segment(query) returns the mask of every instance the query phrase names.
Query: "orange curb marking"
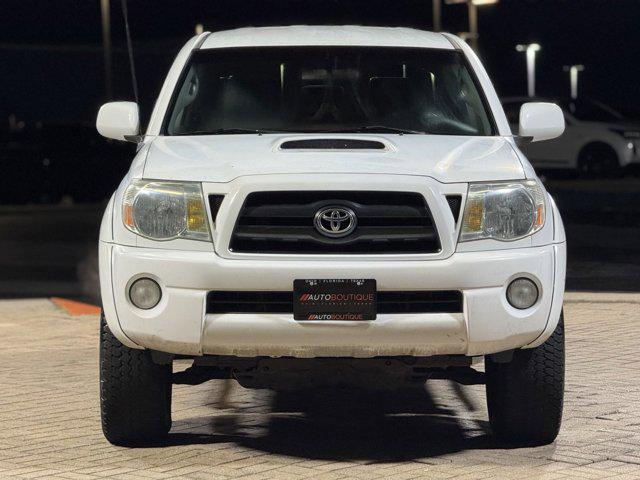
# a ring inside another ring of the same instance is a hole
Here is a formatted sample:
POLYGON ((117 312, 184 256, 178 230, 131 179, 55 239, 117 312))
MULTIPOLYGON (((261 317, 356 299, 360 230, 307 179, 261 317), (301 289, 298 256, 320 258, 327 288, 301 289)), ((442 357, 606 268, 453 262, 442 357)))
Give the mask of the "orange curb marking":
POLYGON ((95 315, 100 314, 101 310, 100 307, 90 304, 67 299, 62 298, 58 297, 51 297, 50 300, 59 307, 67 311, 70 315, 74 316, 91 315, 95 315))

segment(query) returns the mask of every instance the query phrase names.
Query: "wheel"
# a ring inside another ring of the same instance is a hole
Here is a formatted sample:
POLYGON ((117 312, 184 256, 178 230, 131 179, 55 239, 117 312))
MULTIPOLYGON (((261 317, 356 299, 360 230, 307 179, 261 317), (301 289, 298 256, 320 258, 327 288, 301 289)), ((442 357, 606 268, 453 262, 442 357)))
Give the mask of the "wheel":
POLYGON ((129 348, 116 339, 107 326, 103 312, 100 322, 100 397, 102 429, 107 440, 114 445, 127 446, 143 445, 156 442, 166 436, 171 426, 171 409, 172 369, 171 365, 159 365, 153 362, 149 351, 129 348))
POLYGON ((614 177, 618 175, 620 170, 620 166, 616 152, 609 145, 602 143, 595 143, 586 146, 579 154, 578 163, 578 168, 581 175, 587 178, 595 178, 614 177))
POLYGON ((488 355, 485 359, 486 375, 486 391, 490 423, 494 434, 501 440, 510 443, 532 445, 543 445, 553 442, 558 434, 561 422, 563 405, 565 359, 563 314, 554 332, 546 342, 536 348, 519 350, 515 352, 512 360, 507 363, 495 363, 488 355))

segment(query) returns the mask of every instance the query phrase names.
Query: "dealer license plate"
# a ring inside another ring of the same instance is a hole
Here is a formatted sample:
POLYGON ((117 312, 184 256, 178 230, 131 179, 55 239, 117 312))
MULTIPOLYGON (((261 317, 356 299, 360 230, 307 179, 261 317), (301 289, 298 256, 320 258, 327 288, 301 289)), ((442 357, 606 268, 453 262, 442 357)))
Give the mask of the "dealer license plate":
POLYGON ((375 320, 377 311, 376 290, 376 279, 329 279, 311 280, 295 279, 294 284, 293 310, 295 320, 327 320, 352 321, 375 320))

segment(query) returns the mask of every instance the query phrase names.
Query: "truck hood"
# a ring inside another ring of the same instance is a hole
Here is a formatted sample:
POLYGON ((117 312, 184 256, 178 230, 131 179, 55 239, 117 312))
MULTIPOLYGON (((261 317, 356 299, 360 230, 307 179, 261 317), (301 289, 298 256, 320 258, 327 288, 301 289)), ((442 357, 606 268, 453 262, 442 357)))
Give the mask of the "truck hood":
POLYGON ((417 175, 431 177, 443 183, 520 179, 526 176, 517 154, 508 140, 500 137, 483 137, 424 135, 270 135, 163 136, 156 137, 150 145, 144 168, 143 178, 190 181, 227 182, 246 175, 334 173, 417 175), (385 147, 379 150, 365 149, 282 149, 281 145, 287 141, 319 138, 368 140, 381 142, 385 147))

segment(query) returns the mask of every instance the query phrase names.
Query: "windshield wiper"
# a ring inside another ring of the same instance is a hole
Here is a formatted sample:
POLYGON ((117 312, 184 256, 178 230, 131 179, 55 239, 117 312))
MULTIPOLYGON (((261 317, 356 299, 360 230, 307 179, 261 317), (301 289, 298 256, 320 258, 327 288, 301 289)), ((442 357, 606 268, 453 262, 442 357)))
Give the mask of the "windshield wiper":
POLYGON ((198 130, 174 134, 179 136, 202 135, 211 135, 254 134, 285 133, 381 133, 418 134, 423 135, 427 132, 381 125, 361 125, 363 126, 343 127, 338 129, 316 130, 301 130, 294 129, 290 130, 280 129, 260 129, 238 128, 221 128, 209 130, 198 130))
POLYGON ((388 133, 411 134, 418 134, 425 135, 427 132, 421 131, 408 129, 396 127, 381 125, 362 125, 364 126, 347 127, 339 129, 321 132, 324 133, 354 133, 352 132, 361 133, 367 132, 374 133, 388 133))
POLYGON ((217 128, 219 129, 205 130, 198 130, 175 134, 181 136, 200 135, 204 135, 245 134, 252 134, 275 133, 279 133, 282 131, 274 130, 260 129, 238 128, 217 128))

